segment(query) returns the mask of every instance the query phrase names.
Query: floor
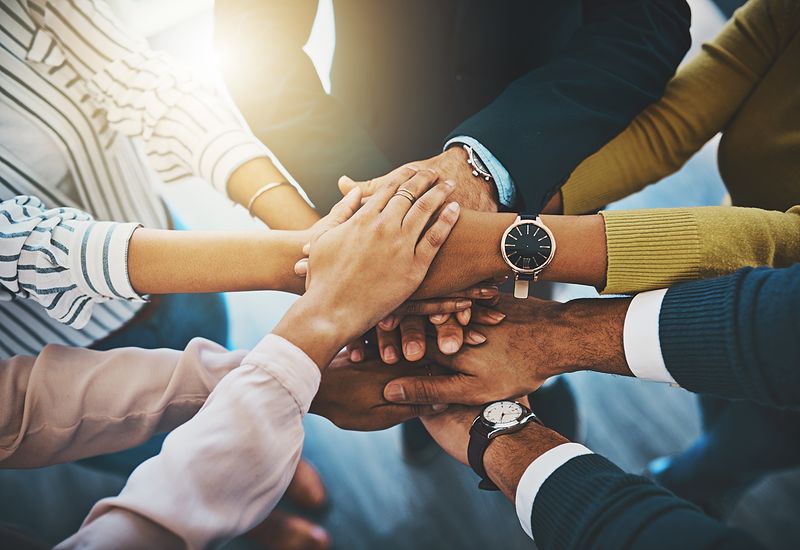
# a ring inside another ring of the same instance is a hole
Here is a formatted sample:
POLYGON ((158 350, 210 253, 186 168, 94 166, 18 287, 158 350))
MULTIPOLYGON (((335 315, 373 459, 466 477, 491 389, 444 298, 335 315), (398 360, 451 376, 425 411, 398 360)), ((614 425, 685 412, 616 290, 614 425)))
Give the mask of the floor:
MULTIPOLYGON (((441 453, 424 468, 405 465, 399 451, 399 429, 366 434, 339 430, 324 419, 311 416, 306 421, 307 434, 305 456, 318 467, 329 489, 331 508, 319 519, 332 535, 336 548, 354 550, 512 549, 535 548, 519 527, 512 505, 496 494, 477 491, 475 475, 441 453)), ((699 423, 694 396, 680 389, 616 377, 581 373, 569 376, 586 428, 585 444, 632 472, 639 472, 651 458, 681 451, 698 435, 699 423)), ((26 525, 45 540, 56 541, 73 531, 96 498, 119 492, 124 480, 91 472, 77 465, 63 465, 32 472, 0 472, 0 519, 26 525)), ((745 496, 731 517, 731 522, 752 531, 770 549, 800 548, 800 472, 791 472, 765 480, 745 496)), ((693 159, 681 172, 614 207, 625 208, 719 204, 724 194, 716 169, 714 142, 693 159)), ((192 228, 212 229, 257 227, 240 208, 219 208, 219 198, 199 182, 186 182, 165 188, 165 196, 192 228)), ((236 347, 249 347, 273 326, 294 298, 280 292, 229 294, 232 344, 236 347)), ((712 35, 723 20, 708 1, 692 1, 695 17, 694 33, 701 38, 712 35)), ((558 299, 594 295, 593 289, 564 285, 556 289, 558 299)), ((237 540, 230 547, 249 547, 237 540)))

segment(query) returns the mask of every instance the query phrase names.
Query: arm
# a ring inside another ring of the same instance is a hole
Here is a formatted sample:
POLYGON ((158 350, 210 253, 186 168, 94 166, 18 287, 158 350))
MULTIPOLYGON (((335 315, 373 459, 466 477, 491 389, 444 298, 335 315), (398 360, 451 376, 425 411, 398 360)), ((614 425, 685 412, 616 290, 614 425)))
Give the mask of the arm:
POLYGON ((302 247, 310 240, 311 232, 272 231, 256 232, 192 232, 140 229, 137 225, 95 221, 86 213, 70 208, 46 209, 38 198, 22 196, 0 202, 0 292, 18 298, 35 300, 46 309, 51 317, 77 328, 83 327, 91 316, 93 304, 111 299, 143 300, 142 294, 273 289, 301 293, 305 283, 293 273, 293 264, 302 257, 302 247))
MULTIPOLYGON (((614 548, 651 549, 684 547, 689 548, 758 548, 757 543, 746 534, 708 517, 693 505, 678 498, 644 478, 625 473, 608 461, 583 447, 569 442, 558 434, 536 423, 531 423, 518 432, 498 437, 491 442, 484 456, 484 463, 489 476, 511 502, 515 502, 520 523, 539 548, 614 548)), ((481 409, 459 407, 437 416, 422 419, 430 433, 447 452, 465 464, 470 425, 481 409)))
POLYGON ((243 352, 230 352, 218 345, 202 339, 195 339, 182 351, 162 349, 150 350, 127 348, 102 352, 54 345, 45 347, 37 357, 20 356, 0 361, 0 468, 35 468, 129 448, 144 442, 155 434, 172 430, 193 416, 200 408, 218 381, 242 361, 243 352))
POLYGON ((450 136, 471 136, 488 149, 506 169, 517 186, 527 211, 538 212, 549 198, 566 180, 572 170, 585 158, 596 151, 618 133, 647 105, 657 100, 689 45, 689 9, 684 1, 665 0, 661 1, 612 1, 583 3, 584 23, 561 53, 546 65, 515 81, 494 102, 459 126, 450 136))
POLYGON ((677 383, 689 391, 719 395, 731 399, 747 399, 778 408, 800 408, 800 379, 796 365, 800 350, 800 264, 781 269, 745 269, 724 277, 680 284, 667 291, 644 293, 632 299, 599 299, 577 300, 563 304, 555 302, 507 300, 498 307, 508 315, 501 326, 485 328, 487 343, 481 347, 466 349, 454 358, 435 353, 433 360, 456 371, 454 376, 396 379, 383 392, 391 402, 424 404, 462 402, 473 404, 530 393, 549 377, 563 373, 585 370, 677 383))
POLYGON ((310 59, 302 49, 310 33, 318 2, 307 1, 289 2, 278 1, 225 0, 215 3, 215 41, 218 50, 225 60, 222 67, 227 85, 235 101, 258 138, 267 144, 297 181, 302 182, 311 199, 320 211, 326 212, 341 196, 330 174, 347 174, 360 180, 388 172, 392 168, 383 153, 335 97, 326 94, 310 59))
POLYGON ((285 490, 300 457, 303 436, 302 417, 308 410, 324 369, 345 343, 363 332, 405 301, 422 279, 433 258, 457 218, 458 208, 447 207, 428 228, 430 218, 444 203, 453 188, 442 183, 427 191, 436 179, 430 173, 406 174, 396 185, 406 184, 422 196, 412 209, 405 200, 385 194, 375 197, 359 210, 360 193, 352 193, 332 210, 330 221, 312 240, 309 262, 308 290, 292 307, 275 328, 214 390, 196 417, 170 433, 159 455, 137 467, 119 496, 97 503, 79 532, 58 547, 63 548, 105 547, 111 539, 118 548, 161 547, 184 545, 192 548, 218 544, 255 526, 267 516, 285 490), (408 267, 405 277, 392 277, 397 262, 408 267), (371 233, 372 239, 358 238, 371 233))
MULTIPOLYGON (((785 213, 749 208, 698 207, 691 208, 626 211, 606 211, 597 215, 575 216, 541 216, 553 233, 558 247, 553 262, 540 274, 540 280, 592 285, 608 294, 630 293, 669 286, 678 282, 724 275, 746 266, 785 267, 800 259, 800 207, 795 207, 785 213)), ((515 220, 516 214, 496 214, 464 211, 449 240, 443 246, 417 296, 428 297, 454 291, 511 272, 500 254, 500 243, 503 232, 515 220)))
MULTIPOLYGON (((247 205, 255 192, 266 183, 287 181, 269 159, 267 150, 240 121, 237 113, 216 90, 199 81, 168 55, 151 51, 145 40, 124 30, 126 26, 116 19, 105 3, 80 3, 58 0, 44 4, 44 14, 29 8, 29 13, 52 41, 49 47, 60 50, 62 57, 80 76, 97 106, 105 111, 106 121, 115 131, 144 141, 144 149, 153 168, 165 182, 193 175, 201 177, 241 204, 247 205), (69 28, 80 29, 80 34, 73 32, 69 28)), ((257 200, 252 212, 271 227, 285 229, 305 229, 318 219, 316 214, 292 186, 286 185, 257 200)))
POLYGON ((713 136, 724 129, 751 92, 781 53, 797 29, 798 17, 787 12, 793 8, 789 2, 767 0, 747 3, 739 10, 715 39, 704 45, 700 53, 682 67, 668 85, 662 99, 651 105, 636 117, 627 129, 578 166, 562 190, 564 214, 577 214, 594 211, 676 171, 713 136))

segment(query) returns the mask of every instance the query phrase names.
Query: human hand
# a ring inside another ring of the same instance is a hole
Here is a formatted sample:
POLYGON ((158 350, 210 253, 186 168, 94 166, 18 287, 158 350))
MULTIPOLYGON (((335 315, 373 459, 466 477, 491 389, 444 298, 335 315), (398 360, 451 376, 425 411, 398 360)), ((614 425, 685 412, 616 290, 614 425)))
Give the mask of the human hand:
POLYGON ((274 331, 302 349, 321 367, 327 365, 337 350, 400 306, 419 285, 437 252, 449 234, 458 217, 459 205, 451 201, 437 216, 432 225, 428 223, 452 193, 453 185, 447 181, 434 185, 437 178, 433 172, 426 170, 418 172, 405 168, 395 171, 393 181, 373 195, 359 208, 361 193, 357 188, 332 209, 331 223, 313 238, 309 250, 309 265, 306 280, 306 292, 289 310, 274 331), (400 188, 419 198, 413 202, 397 192, 400 188))
MULTIPOLYGON (((456 145, 431 158, 410 163, 404 166, 412 166, 418 169, 432 169, 442 178, 452 180, 457 186, 451 198, 459 203, 463 208, 489 212, 497 212, 499 203, 495 183, 473 175, 471 166, 467 163, 467 154, 463 147, 456 145)), ((360 187, 364 196, 369 196, 390 183, 392 173, 366 181, 356 181, 346 176, 342 176, 339 181, 339 188, 344 195, 355 187, 360 187)))
POLYGON ((393 364, 400 360, 401 356, 410 361, 417 361, 424 357, 426 346, 426 335, 431 329, 436 333, 438 346, 442 353, 453 354, 464 344, 479 345, 487 339, 479 330, 479 325, 494 325, 502 321, 505 315, 488 307, 499 297, 499 288, 491 284, 486 284, 457 293, 468 298, 448 298, 408 301, 392 314, 383 319, 374 330, 348 344, 351 361, 358 362, 363 358, 368 345, 376 346, 384 363, 393 364), (470 329, 466 327, 472 322, 470 329))
POLYGON ((435 405, 398 405, 387 402, 382 396, 383 386, 393 379, 409 373, 427 376, 429 372, 443 373, 444 370, 437 366, 425 367, 420 365, 400 364, 391 366, 381 364, 378 358, 374 356, 364 362, 356 364, 349 360, 346 353, 340 353, 323 372, 320 387, 311 405, 310 412, 326 418, 342 429, 362 431, 381 430, 423 415, 434 415, 444 410, 447 406, 435 405))
POLYGON ((387 385, 384 394, 387 400, 398 403, 452 403, 477 404, 529 394, 540 386, 547 378, 558 374, 602 365, 606 371, 623 374, 627 371, 622 344, 622 331, 628 300, 574 300, 565 304, 531 298, 521 300, 503 296, 497 308, 508 316, 501 325, 483 328, 488 342, 480 347, 468 347, 452 357, 430 350, 429 355, 433 361, 454 370, 455 374, 438 377, 412 377, 396 380, 387 385))

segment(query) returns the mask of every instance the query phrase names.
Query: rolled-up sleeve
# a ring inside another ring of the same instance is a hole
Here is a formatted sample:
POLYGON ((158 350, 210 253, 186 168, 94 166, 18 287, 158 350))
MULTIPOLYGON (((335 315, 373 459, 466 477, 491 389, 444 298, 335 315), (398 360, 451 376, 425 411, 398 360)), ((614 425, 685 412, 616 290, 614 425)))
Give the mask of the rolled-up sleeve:
POLYGON ((139 224, 129 223, 97 222, 84 212, 70 208, 47 209, 39 199, 31 196, 18 196, 0 203, 0 299, 32 299, 45 308, 50 317, 76 328, 82 328, 90 320, 93 305, 110 299, 143 300, 132 287, 127 272, 128 241, 139 224))
POLYGON ((218 384, 199 413, 190 421, 176 429, 166 438, 161 453, 137 467, 119 496, 102 500, 92 510, 78 533, 61 544, 58 548, 158 548, 174 547, 201 548, 219 544, 254 527, 270 513, 286 489, 299 461, 304 436, 302 422, 320 383, 320 370, 303 351, 278 336, 268 335, 241 363, 218 384))

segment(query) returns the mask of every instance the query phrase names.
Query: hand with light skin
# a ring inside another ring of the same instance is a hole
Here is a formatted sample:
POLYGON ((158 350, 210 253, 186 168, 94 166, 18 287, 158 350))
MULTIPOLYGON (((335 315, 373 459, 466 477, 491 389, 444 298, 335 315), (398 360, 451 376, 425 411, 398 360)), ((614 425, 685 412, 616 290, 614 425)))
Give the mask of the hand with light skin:
POLYGON ((295 302, 273 331, 302 349, 322 370, 344 345, 366 331, 405 302, 420 284, 437 252, 447 238, 459 215, 459 205, 453 201, 444 206, 454 186, 447 181, 437 183, 437 175, 430 171, 404 169, 396 173, 393 181, 371 197, 361 207, 361 190, 354 190, 332 209, 328 224, 315 235, 310 244, 305 294, 295 302), (402 188, 419 198, 413 202, 395 192, 402 188))
POLYGON ((411 404, 458 403, 473 405, 529 394, 539 388, 550 376, 587 369, 631 376, 625 360, 622 338, 625 317, 630 299, 587 299, 561 303, 530 298, 524 300, 504 296, 497 308, 507 315, 503 323, 494 327, 486 327, 487 342, 480 347, 468 347, 452 357, 431 351, 428 356, 433 362, 450 369, 451 374, 430 377, 410 376, 391 381, 384 390, 384 395, 389 402, 411 404))
POLYGON ((382 430, 419 416, 436 414, 446 409, 447 405, 398 405, 387 402, 383 396, 383 387, 392 379, 409 374, 422 376, 431 373, 443 373, 444 369, 435 366, 426 367, 421 364, 402 363, 394 365, 383 365, 377 357, 373 356, 360 363, 354 363, 349 360, 347 354, 343 352, 337 355, 329 366, 323 371, 319 390, 311 405, 310 412, 326 418, 340 428, 349 430, 366 431, 382 430))
MULTIPOLYGON (((498 487, 508 499, 514 502, 519 481, 527 468, 534 460, 549 450, 569 441, 559 434, 535 422, 531 422, 520 431, 494 438, 488 446, 484 455, 484 466, 489 477, 498 487)), ((422 421, 428 431, 443 450, 464 464, 468 465, 467 454, 470 427, 475 418, 481 413, 482 407, 451 406, 444 412, 435 416, 422 417, 422 421)))
MULTIPOLYGON (((487 181, 480 177, 473 175, 471 166, 467 162, 468 154, 461 145, 454 145, 438 155, 427 159, 417 161, 404 165, 416 169, 430 169, 439 174, 441 178, 448 179, 455 183, 456 189, 451 198, 459 203, 463 208, 487 212, 497 212, 499 203, 496 186, 493 181, 487 181)), ((339 187, 344 195, 355 187, 360 188, 364 196, 370 196, 378 190, 387 185, 391 181, 393 172, 367 181, 356 181, 346 176, 342 176, 339 181, 339 187)))

